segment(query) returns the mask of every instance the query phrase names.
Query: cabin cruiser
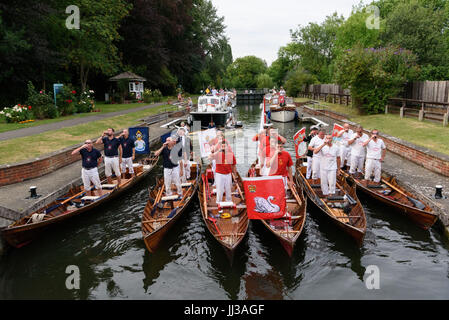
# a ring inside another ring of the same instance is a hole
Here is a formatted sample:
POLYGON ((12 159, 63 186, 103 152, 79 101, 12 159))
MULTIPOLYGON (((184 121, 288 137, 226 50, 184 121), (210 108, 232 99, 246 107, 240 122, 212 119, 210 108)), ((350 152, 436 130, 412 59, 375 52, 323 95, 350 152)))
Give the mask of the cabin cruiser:
POLYGON ((218 95, 208 94, 210 95, 203 95, 198 98, 198 106, 196 111, 190 111, 191 121, 201 121, 201 128, 207 128, 210 122, 213 121, 216 127, 225 127, 228 119, 232 110, 231 106, 227 106, 225 100, 218 95))
POLYGON ((271 121, 282 122, 289 122, 293 121, 298 118, 298 114, 296 110, 296 107, 293 101, 293 98, 277 94, 272 95, 267 95, 264 97, 265 107, 268 117, 271 121))

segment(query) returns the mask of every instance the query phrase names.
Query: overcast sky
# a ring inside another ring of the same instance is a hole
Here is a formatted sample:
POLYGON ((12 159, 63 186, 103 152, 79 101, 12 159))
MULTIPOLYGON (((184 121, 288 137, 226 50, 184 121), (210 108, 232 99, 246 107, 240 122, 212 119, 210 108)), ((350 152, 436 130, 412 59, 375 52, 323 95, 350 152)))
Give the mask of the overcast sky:
POLYGON ((290 29, 296 29, 298 25, 306 25, 310 22, 322 23, 327 15, 330 15, 336 12, 346 18, 350 15, 353 5, 357 5, 360 0, 211 0, 218 11, 218 15, 225 17, 226 32, 231 44, 234 59, 249 55, 254 55, 266 60, 268 67, 277 57, 278 49, 290 42, 290 29))

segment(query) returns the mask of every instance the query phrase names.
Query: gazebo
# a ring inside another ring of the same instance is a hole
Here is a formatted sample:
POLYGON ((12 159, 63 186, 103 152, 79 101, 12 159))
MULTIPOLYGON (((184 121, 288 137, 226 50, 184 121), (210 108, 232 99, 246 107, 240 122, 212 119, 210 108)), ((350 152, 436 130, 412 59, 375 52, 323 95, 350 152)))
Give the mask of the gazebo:
POLYGON ((143 82, 147 81, 146 79, 129 71, 127 71, 110 78, 109 77, 109 81, 114 82, 124 81, 122 80, 128 81, 128 86, 130 94, 131 93, 135 93, 136 95, 136 99, 138 100, 142 99, 142 97, 144 90, 144 86, 143 82))

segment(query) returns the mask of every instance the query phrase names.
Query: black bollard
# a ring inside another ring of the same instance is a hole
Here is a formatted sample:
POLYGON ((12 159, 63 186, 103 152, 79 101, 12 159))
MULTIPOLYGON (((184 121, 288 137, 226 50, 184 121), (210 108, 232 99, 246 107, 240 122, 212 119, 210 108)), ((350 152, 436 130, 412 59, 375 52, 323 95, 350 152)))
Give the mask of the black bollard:
POLYGON ((435 197, 434 195, 435 199, 441 199, 443 198, 442 193, 442 188, 444 188, 440 185, 436 185, 435 189, 436 187, 435 197))
POLYGON ((30 195, 31 193, 30 197, 33 198, 37 198, 37 187, 35 186, 31 186, 30 189, 30 195))

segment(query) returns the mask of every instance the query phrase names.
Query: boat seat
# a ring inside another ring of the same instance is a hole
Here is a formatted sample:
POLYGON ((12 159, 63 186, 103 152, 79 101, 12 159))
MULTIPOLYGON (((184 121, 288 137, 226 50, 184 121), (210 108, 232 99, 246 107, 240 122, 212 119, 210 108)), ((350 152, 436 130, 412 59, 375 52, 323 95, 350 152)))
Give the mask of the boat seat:
POLYGON ((133 163, 133 168, 139 167, 141 164, 135 163, 133 163))
POLYGON ((342 196, 330 196, 326 199, 328 200, 335 201, 344 200, 344 197, 342 196))
POLYGON ((143 165, 143 169, 146 171, 151 169, 153 167, 150 165, 143 165))
POLYGON ((296 203, 297 202, 296 199, 286 199, 286 203, 296 203))
POLYGON ((81 198, 81 200, 88 201, 94 201, 100 198, 100 196, 85 196, 81 198))
POLYGON ((321 185, 319 184, 310 184, 311 188, 321 188, 321 185))
POLYGON ((103 184, 101 185, 102 189, 113 189, 118 185, 114 184, 103 184))
POLYGON ((236 208, 236 204, 233 202, 219 202, 218 205, 219 209, 224 208, 236 208))
POLYGON ((174 201, 179 199, 179 196, 177 195, 173 195, 169 196, 166 196, 161 198, 162 201, 174 201))
POLYGON ((367 187, 370 188, 380 189, 384 189, 385 188, 381 185, 372 185, 368 184, 367 187))
POLYGON ((189 183, 183 183, 182 182, 181 187, 188 187, 192 186, 192 183, 188 182, 189 183))
POLYGON ((303 167, 307 167, 308 166, 308 162, 307 161, 303 161, 305 162, 302 162, 303 167))

